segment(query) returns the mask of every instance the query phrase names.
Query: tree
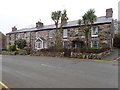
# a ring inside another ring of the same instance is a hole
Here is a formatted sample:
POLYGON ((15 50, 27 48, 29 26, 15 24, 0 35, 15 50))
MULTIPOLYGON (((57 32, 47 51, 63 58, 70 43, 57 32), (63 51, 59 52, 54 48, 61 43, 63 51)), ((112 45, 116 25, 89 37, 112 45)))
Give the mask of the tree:
POLYGON ((54 11, 53 13, 52 11, 51 17, 55 24, 56 28, 56 33, 55 38, 56 36, 56 42, 55 40, 56 47, 60 47, 58 46, 59 40, 57 39, 59 39, 58 26, 61 15, 61 11, 54 11))
POLYGON ((56 47, 59 48, 62 46, 62 37, 63 33, 62 35, 63 32, 62 27, 64 23, 68 20, 67 13, 66 9, 65 11, 64 9, 63 12, 59 11, 56 11, 52 12, 51 17, 55 24, 56 28, 56 36, 55 34, 56 38, 56 42, 54 43, 56 43, 56 47), (59 27, 58 26, 60 20, 60 30, 58 30, 59 27))
POLYGON ((113 46, 119 48, 120 48, 120 33, 119 33, 115 35, 114 40, 113 46))
POLYGON ((65 10, 63 10, 63 13, 61 15, 61 27, 60 25, 61 29, 64 23, 65 25, 65 23, 68 19, 67 15, 67 11, 65 10))
POLYGON ((62 14, 61 12, 61 17, 60 30, 60 36, 61 34, 60 39, 60 46, 62 46, 62 42, 63 30, 62 28, 64 24, 65 24, 68 19, 67 15, 67 11, 65 10, 64 9, 62 14))
POLYGON ((24 47, 28 46, 26 44, 26 40, 22 39, 19 39, 17 40, 16 41, 17 48, 24 49, 24 47))
POLYGON ((95 10, 93 9, 91 9, 87 11, 82 17, 83 18, 78 20, 78 25, 79 23, 80 27, 83 31, 85 35, 85 39, 86 43, 85 41, 86 45, 87 49, 89 46, 89 40, 91 27, 93 26, 94 21, 96 21, 97 16, 95 14, 95 10))
POLYGON ((14 45, 9 45, 9 51, 16 51, 16 46, 14 45))

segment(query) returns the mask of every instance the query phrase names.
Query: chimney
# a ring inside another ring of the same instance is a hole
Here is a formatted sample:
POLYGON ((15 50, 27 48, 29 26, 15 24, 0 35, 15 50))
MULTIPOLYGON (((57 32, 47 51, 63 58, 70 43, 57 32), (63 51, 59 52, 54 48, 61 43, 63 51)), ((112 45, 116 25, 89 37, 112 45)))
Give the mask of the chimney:
POLYGON ((106 17, 109 18, 113 16, 113 9, 111 8, 107 9, 106 10, 106 17))
POLYGON ((17 31, 17 29, 15 25, 13 28, 12 26, 12 31, 17 31))
POLYGON ((36 23, 36 28, 38 28, 43 27, 43 23, 39 21, 36 23))

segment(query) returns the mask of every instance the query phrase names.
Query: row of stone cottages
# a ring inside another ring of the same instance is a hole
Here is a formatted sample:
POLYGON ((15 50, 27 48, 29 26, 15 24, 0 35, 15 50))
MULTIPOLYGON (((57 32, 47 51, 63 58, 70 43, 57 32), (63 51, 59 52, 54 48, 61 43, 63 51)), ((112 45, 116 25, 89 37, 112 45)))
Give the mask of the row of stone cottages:
MULTIPOLYGON (((33 49, 40 49, 47 48, 53 45, 54 45, 55 41, 55 36, 54 38, 55 30, 56 29, 54 24, 52 25, 45 25, 41 22, 37 22, 36 25, 36 27, 32 28, 28 28, 17 30, 17 28, 15 27, 12 28, 12 32, 6 34, 7 38, 7 47, 8 49, 9 45, 14 45, 15 41, 21 38, 26 40, 27 41, 27 45, 33 49)), ((113 37, 114 33, 113 20, 112 18, 113 12, 111 8, 110 9, 106 9, 106 16, 97 17, 97 19, 94 23, 94 25, 91 30, 91 47, 108 47, 112 48, 113 44, 113 37)), ((62 43, 63 41, 63 46, 71 48, 73 47, 74 48, 83 47, 85 42, 85 38, 84 34, 82 30, 79 30, 78 20, 74 20, 76 21, 72 21, 66 22, 63 26, 63 36, 62 43)))

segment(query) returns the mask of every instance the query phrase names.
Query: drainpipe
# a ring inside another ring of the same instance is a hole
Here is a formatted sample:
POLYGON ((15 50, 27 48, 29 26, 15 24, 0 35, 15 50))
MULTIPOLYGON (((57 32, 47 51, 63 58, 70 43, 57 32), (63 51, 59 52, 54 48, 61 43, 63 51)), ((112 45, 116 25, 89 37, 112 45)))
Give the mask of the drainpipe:
POLYGON ((31 49, 31 31, 30 33, 30 45, 29 45, 31 49))

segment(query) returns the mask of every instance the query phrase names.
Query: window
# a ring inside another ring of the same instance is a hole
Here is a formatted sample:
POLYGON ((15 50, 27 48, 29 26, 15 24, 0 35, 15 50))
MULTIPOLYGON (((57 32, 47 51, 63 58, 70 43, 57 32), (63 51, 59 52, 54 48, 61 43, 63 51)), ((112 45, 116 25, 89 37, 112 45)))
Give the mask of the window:
POLYGON ((9 40, 11 40, 11 35, 9 35, 9 40))
POLYGON ((55 44, 53 42, 49 42, 49 46, 53 46, 55 44))
POLYGON ((49 31, 49 38, 52 38, 52 34, 53 35, 52 31, 49 31))
POLYGON ((25 32, 24 34, 24 38, 27 38, 27 36, 25 32))
POLYGON ((41 48, 41 43, 39 41, 37 44, 37 48, 41 48))
POLYGON ((40 42, 36 42, 36 48, 42 48, 42 43, 40 42))
POLYGON ((63 46, 64 48, 68 47, 68 41, 63 41, 63 46))
POLYGON ((67 38, 68 36, 68 31, 69 30, 65 29, 63 31, 63 38, 67 38))
POLYGON ((18 32, 18 40, 20 38, 20 34, 18 32))
POLYGON ((39 37, 39 33, 37 31, 36 34, 36 38, 39 37))
POLYGON ((92 29, 91 33, 92 37, 97 37, 98 35, 98 27, 92 27, 92 29))
POLYGON ((92 41, 91 43, 91 47, 98 47, 98 41, 92 41))

